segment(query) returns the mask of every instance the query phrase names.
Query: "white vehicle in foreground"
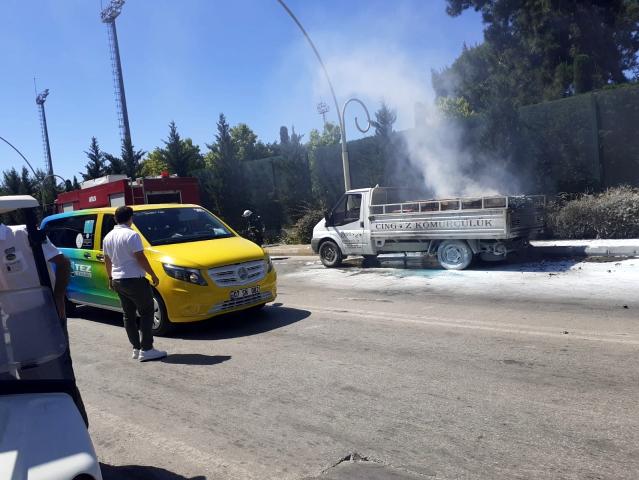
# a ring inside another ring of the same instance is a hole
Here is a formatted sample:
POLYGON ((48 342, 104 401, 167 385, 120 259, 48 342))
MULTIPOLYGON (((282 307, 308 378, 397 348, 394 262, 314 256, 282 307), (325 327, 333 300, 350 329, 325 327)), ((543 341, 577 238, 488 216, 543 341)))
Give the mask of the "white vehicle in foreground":
MULTIPOLYGON (((75 382, 69 363, 68 342, 56 310, 46 264, 41 248, 32 249, 40 285, 33 288, 11 289, 11 275, 15 272, 25 272, 31 265, 16 246, 0 250, 0 355, 0 480, 102 480, 99 464, 86 426, 74 400, 75 382)), ((27 229, 32 246, 41 241, 35 225, 34 209, 39 205, 36 200, 28 196, 0 197, 0 214, 21 208, 27 215, 27 229)))
POLYGON ((543 230, 545 196, 506 196, 464 197, 434 200, 422 200, 406 189, 375 187, 347 191, 328 214, 314 227, 311 245, 314 252, 319 253, 322 263, 327 267, 338 267, 345 257, 351 255, 362 255, 365 259, 375 258, 378 254, 416 252, 437 256, 440 265, 447 269, 461 270, 469 267, 476 255, 487 261, 504 260, 509 253, 523 248, 533 238, 543 230))

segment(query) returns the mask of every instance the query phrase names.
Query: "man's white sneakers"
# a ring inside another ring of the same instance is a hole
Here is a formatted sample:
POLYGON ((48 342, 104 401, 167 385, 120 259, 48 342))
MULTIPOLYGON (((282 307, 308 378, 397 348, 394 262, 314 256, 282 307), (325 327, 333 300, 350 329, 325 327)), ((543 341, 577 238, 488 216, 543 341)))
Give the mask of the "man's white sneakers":
POLYGON ((155 360, 163 358, 167 356, 167 352, 159 350, 153 348, 149 350, 140 350, 138 358, 140 362, 150 361, 151 360, 155 360))
POLYGON ((132 355, 132 359, 135 360, 137 360, 139 357, 140 350, 138 349, 133 349, 132 355))

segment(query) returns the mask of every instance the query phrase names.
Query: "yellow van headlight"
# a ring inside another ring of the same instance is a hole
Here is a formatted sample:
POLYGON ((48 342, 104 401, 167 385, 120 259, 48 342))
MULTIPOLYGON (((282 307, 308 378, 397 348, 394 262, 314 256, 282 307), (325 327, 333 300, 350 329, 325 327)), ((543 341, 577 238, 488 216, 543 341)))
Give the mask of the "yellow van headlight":
POLYGON ((162 264, 166 274, 175 279, 198 285, 205 286, 208 284, 202 275, 199 270, 195 269, 188 268, 175 266, 170 264, 162 264))
POLYGON ((272 261, 270 257, 270 255, 266 254, 265 261, 266 259, 267 267, 267 273, 270 273, 274 268, 273 262, 272 261))

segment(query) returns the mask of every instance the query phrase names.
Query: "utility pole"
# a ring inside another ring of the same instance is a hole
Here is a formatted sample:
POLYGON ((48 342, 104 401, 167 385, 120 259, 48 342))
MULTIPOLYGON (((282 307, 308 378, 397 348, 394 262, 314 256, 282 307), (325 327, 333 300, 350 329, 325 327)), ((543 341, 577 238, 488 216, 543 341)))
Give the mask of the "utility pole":
POLYGON ((48 184, 51 194, 51 202, 55 201, 56 194, 55 177, 53 172, 53 168, 47 124, 46 120, 45 105, 46 98, 49 94, 49 88, 36 95, 36 104, 38 105, 44 153, 45 157, 47 176, 43 179, 42 192, 42 208, 44 213, 46 213, 48 206, 46 205, 44 192, 48 184), (46 178, 50 178, 49 182, 45 182, 46 178))
POLYGON ((341 110, 327 69, 314 43, 305 29, 299 20, 283 0, 277 0, 298 27, 308 42, 322 68, 323 72, 328 84, 334 103, 339 122, 341 141, 342 159, 345 190, 347 191, 351 189, 351 181, 350 168, 345 127, 345 119, 344 117, 346 108, 351 102, 355 102, 362 106, 367 118, 368 124, 366 128, 362 128, 358 122, 357 117, 355 117, 355 123, 357 128, 360 132, 365 133, 370 129, 371 123, 369 112, 364 104, 361 100, 354 98, 347 100, 343 105, 341 110))
POLYGON ((325 102, 321 101, 317 104, 317 112, 322 116, 323 122, 324 128, 326 124, 326 114, 330 109, 328 105, 325 102))
POLYGON ((49 94, 49 88, 36 95, 36 104, 38 105, 42 137, 46 166, 47 175, 53 176, 53 168, 47 124, 46 120, 45 105, 44 106, 46 99, 49 94))
POLYGON ((101 19, 107 26, 114 83, 114 92, 116 100, 116 105, 118 117, 118 124, 123 145, 131 141, 131 137, 122 69, 115 20, 121 13, 125 0, 111 0, 110 5, 101 11, 101 19))

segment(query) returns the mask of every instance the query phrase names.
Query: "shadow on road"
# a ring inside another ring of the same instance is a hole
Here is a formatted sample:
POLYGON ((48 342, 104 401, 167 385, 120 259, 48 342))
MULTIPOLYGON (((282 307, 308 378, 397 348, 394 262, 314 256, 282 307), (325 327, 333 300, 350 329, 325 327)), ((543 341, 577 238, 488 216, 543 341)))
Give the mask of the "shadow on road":
POLYGON ((120 466, 116 466, 100 463, 101 472, 104 480, 193 480, 206 480, 205 476, 186 477, 158 467, 133 465, 120 466))
POLYGON ((161 360, 162 363, 192 365, 214 365, 222 363, 231 359, 231 356, 223 355, 216 355, 212 356, 200 354, 170 354, 161 360))
POLYGON ((68 317, 84 319, 110 325, 123 327, 122 313, 105 310, 88 306, 77 306, 75 312, 68 317))
MULTIPOLYGON (((176 338, 199 340, 207 340, 226 339, 256 335, 287 326, 307 318, 311 312, 304 310, 286 307, 279 302, 266 307, 260 311, 247 311, 234 313, 191 324, 179 324, 169 336, 176 338)), ((83 306, 78 308, 73 317, 105 324, 122 327, 122 314, 96 308, 83 306)), ((172 362, 167 359, 167 364, 172 362)))
MULTIPOLYGON (((530 252, 511 254, 507 260, 495 262, 483 261, 477 258, 468 270, 478 271, 535 272, 561 273, 569 270, 578 263, 583 262, 583 258, 572 258, 544 257, 541 253, 531 250, 530 252)), ((447 272, 438 263, 435 257, 413 255, 405 256, 399 255, 385 256, 375 259, 350 258, 343 263, 341 269, 354 270, 360 273, 374 273, 376 269, 394 269, 398 271, 414 271, 423 273, 427 270, 433 274, 437 272, 447 272)))
POLYGON ((255 312, 241 312, 211 319, 206 321, 192 324, 185 324, 175 331, 172 336, 177 338, 197 340, 211 340, 228 339, 256 335, 287 326, 305 319, 311 315, 310 311, 280 306, 267 306, 263 310, 255 312))

